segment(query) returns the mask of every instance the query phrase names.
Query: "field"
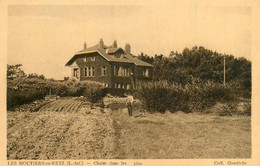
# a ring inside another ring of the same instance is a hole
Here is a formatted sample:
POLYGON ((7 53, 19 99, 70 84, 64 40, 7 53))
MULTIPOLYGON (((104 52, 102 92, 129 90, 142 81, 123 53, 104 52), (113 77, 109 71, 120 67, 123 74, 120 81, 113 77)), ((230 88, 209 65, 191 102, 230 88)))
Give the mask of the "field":
POLYGON ((7 159, 98 159, 102 158, 106 159, 166 159, 189 158, 251 158, 251 116, 221 116, 191 113, 185 114, 181 112, 173 113, 166 112, 165 114, 155 113, 142 115, 138 107, 134 107, 133 117, 129 117, 124 104, 124 99, 117 99, 118 104, 108 98, 104 101, 110 108, 102 108, 95 106, 91 109, 90 104, 83 99, 77 98, 61 98, 61 99, 47 103, 34 112, 25 111, 8 112, 7 131, 8 142, 7 147, 7 159))

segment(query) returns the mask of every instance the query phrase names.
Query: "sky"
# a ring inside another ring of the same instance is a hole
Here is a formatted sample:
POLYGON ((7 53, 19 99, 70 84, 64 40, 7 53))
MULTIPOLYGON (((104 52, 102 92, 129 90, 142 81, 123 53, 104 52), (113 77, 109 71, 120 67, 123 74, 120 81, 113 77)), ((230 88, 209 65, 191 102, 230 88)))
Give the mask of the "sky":
POLYGON ((171 51, 177 51, 181 52, 185 47, 191 48, 196 45, 205 47, 221 53, 231 54, 237 57, 244 57, 251 60, 251 7, 245 4, 237 3, 226 4, 221 1, 221 4, 213 0, 211 1, 216 3, 202 3, 202 1, 184 1, 180 2, 174 0, 161 3, 146 3, 126 4, 120 3, 120 5, 112 4, 66 5, 8 5, 8 41, 7 60, 8 64, 23 64, 22 68, 26 74, 33 73, 42 74, 48 78, 61 79, 70 75, 70 69, 64 65, 77 52, 82 49, 85 41, 88 47, 95 45, 102 37, 106 45, 112 45, 113 41, 117 40, 118 46, 124 47, 126 43, 130 43, 133 54, 137 55, 142 52, 151 56, 158 54, 162 54, 168 56, 171 51))

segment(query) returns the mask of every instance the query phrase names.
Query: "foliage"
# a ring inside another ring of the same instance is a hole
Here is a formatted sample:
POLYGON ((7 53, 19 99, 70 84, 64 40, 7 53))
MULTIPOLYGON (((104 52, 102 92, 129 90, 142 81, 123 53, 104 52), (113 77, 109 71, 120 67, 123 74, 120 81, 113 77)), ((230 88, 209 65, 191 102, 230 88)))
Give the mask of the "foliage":
POLYGON ((86 81, 77 82, 76 80, 58 81, 51 79, 42 79, 38 77, 36 78, 17 77, 17 78, 7 80, 7 99, 8 109, 14 106, 23 104, 42 98, 47 95, 51 93, 52 95, 67 96, 84 96, 90 101, 94 103, 98 101, 103 98, 106 94, 106 90, 101 83, 86 81))
POLYGON ((43 75, 39 75, 35 73, 32 73, 28 75, 27 78, 34 78, 45 79, 45 76, 43 75))
POLYGON ((103 85, 99 83, 89 82, 79 82, 75 84, 77 85, 75 86, 79 87, 79 92, 82 92, 82 96, 84 96, 90 101, 93 103, 95 103, 101 100, 106 94, 106 90, 103 85))
POLYGON ((192 112, 202 110, 209 107, 213 106, 216 102, 227 101, 233 100, 235 96, 230 86, 228 85, 224 87, 222 84, 216 83, 210 81, 204 82, 199 79, 192 78, 192 82, 184 86, 180 84, 174 83, 170 83, 166 81, 156 81, 148 83, 140 83, 137 89, 137 93, 139 94, 138 98, 144 103, 146 107, 149 112, 159 112, 164 113, 167 109, 171 112, 181 111, 186 112, 192 112))
POLYGON ((176 51, 172 51, 168 57, 161 55, 157 55, 153 58, 143 54, 139 55, 138 58, 147 62, 152 60, 152 64, 154 65, 154 72, 153 79, 156 81, 160 81, 177 82, 183 85, 190 84, 193 78, 198 78, 205 82, 212 81, 218 83, 223 83, 224 67, 224 55, 226 63, 225 65, 226 69, 226 83, 230 83, 235 84, 240 88, 241 95, 245 97, 251 97, 251 62, 244 58, 236 58, 232 55, 221 54, 205 48, 196 46, 191 49, 185 48, 181 53, 176 51))
POLYGON ((141 54, 137 56, 137 58, 148 63, 153 64, 154 58, 149 56, 146 54, 145 54, 142 52, 141 54))
POLYGON ((7 77, 8 79, 12 79, 18 77, 25 77, 26 75, 22 69, 21 71, 22 64, 17 64, 15 65, 7 65, 7 77))
POLYGON ((7 109, 9 110, 15 106, 21 105, 24 104, 29 103, 36 100, 41 99, 44 97, 43 94, 44 93, 43 91, 35 90, 18 90, 8 89, 7 92, 7 109))

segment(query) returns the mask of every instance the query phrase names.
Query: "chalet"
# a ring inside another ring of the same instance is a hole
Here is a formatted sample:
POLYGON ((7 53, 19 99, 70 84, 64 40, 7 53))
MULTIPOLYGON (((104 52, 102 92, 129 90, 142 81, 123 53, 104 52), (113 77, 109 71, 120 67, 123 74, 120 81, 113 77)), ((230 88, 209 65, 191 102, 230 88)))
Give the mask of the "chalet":
POLYGON ((135 87, 137 82, 141 80, 150 80, 152 76, 153 69, 153 65, 140 60, 135 56, 131 54, 131 46, 128 44, 126 44, 124 49, 117 47, 117 43, 115 40, 112 46, 106 46, 103 41, 101 38, 98 44, 88 48, 85 42, 84 49, 76 53, 65 65, 71 68, 71 77, 80 81, 87 80, 95 81, 103 83, 106 87, 111 88, 117 88, 130 89, 135 87))

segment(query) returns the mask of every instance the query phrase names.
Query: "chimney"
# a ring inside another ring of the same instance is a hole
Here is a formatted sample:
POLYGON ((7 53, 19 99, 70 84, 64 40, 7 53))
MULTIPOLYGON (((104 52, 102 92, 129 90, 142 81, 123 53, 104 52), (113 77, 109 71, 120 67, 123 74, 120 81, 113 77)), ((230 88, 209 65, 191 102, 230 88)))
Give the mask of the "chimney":
POLYGON ((99 42, 99 49, 103 49, 104 45, 104 42, 102 38, 101 38, 99 42))
POLYGON ((87 49, 87 45, 85 41, 84 46, 84 47, 82 48, 87 49))
POLYGON ((115 40, 113 44, 113 48, 117 48, 117 41, 115 40))
POLYGON ((131 48, 130 44, 127 43, 125 46, 125 53, 128 55, 132 54, 131 53, 131 48))

